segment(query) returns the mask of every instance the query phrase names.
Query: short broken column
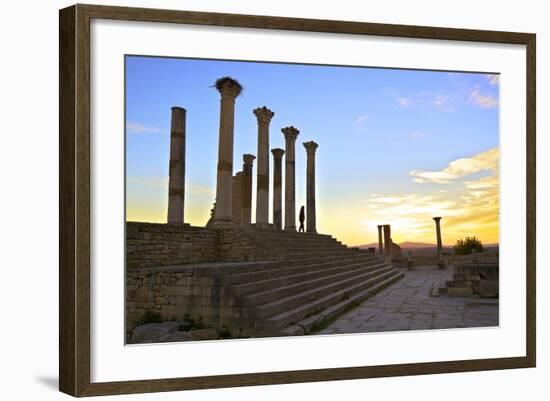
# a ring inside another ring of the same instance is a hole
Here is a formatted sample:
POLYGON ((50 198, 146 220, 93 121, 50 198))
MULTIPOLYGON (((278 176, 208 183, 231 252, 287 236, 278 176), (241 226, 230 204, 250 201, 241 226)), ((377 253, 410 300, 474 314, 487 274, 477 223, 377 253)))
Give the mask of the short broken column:
POLYGON ((303 144, 306 150, 307 156, 306 181, 306 232, 316 233, 316 210, 315 167, 315 156, 318 145, 315 141, 304 142, 303 144))
POLYGON ((386 263, 391 264, 392 262, 392 251, 391 226, 389 225, 383 225, 384 239, 385 261, 386 263))
POLYGON ((285 138, 285 218, 285 222, 284 229, 288 231, 296 231, 295 216, 296 212, 295 197, 295 142, 299 132, 299 130, 292 126, 281 129, 285 138))
POLYGON ((284 150, 279 148, 271 149, 271 153, 273 154, 273 222, 275 230, 282 230, 282 158, 285 152, 284 150))
POLYGON ((241 223, 243 226, 251 224, 251 214, 252 192, 252 180, 253 162, 256 157, 250 154, 243 154, 243 179, 242 200, 241 223))
POLYGON ((380 258, 383 257, 384 253, 383 239, 382 228, 383 230, 383 225, 379 225, 377 226, 378 230, 378 254, 380 258))
POLYGON ((437 247, 437 264, 438 268, 443 269, 446 267, 444 262, 442 258, 442 242, 441 231, 440 222, 442 217, 432 217, 435 222, 436 227, 437 247))
POLYGON ((257 118, 258 128, 257 174, 256 217, 256 226, 262 228, 267 228, 269 216, 269 125, 274 113, 264 106, 260 108, 256 108, 253 112, 257 118))
POLYGON ((215 84, 216 89, 220 92, 221 97, 220 104, 220 117, 217 172, 216 197, 216 202, 214 218, 211 227, 220 228, 232 227, 232 182, 233 160, 234 117, 235 101, 242 90, 242 86, 234 79, 228 77, 224 77, 217 80, 215 84))
POLYGON ((172 224, 182 224, 184 221, 184 206, 185 184, 185 140, 186 118, 186 109, 179 107, 172 107, 171 112, 170 152, 169 171, 167 223, 172 224))

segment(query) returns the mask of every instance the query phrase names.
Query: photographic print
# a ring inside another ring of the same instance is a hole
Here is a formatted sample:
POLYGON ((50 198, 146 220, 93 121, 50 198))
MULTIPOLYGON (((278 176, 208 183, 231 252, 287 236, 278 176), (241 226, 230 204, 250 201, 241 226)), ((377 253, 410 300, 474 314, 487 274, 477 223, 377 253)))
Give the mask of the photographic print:
POLYGON ((499 326, 499 74, 363 67, 158 57, 129 55, 125 56, 126 344, 421 330, 460 329, 499 326))

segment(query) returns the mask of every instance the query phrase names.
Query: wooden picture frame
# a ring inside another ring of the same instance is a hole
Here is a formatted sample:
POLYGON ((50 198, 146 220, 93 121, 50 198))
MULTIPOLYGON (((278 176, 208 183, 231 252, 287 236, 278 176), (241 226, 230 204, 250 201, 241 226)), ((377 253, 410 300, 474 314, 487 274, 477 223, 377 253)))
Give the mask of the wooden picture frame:
POLYGON ((60 218, 59 313, 60 319, 59 334, 59 391, 75 396, 86 396, 242 386, 352 379, 534 367, 536 362, 536 261, 536 205, 535 144, 536 98, 535 87, 536 61, 535 57, 536 39, 535 34, 383 24, 245 15, 87 5, 76 5, 60 10, 59 23, 60 31, 59 112, 60 134, 60 199, 59 208, 60 218), (366 35, 525 45, 526 49, 527 93, 527 109, 526 130, 527 134, 526 253, 526 356, 516 357, 357 367, 353 367, 212 376, 92 383, 90 379, 90 208, 90 21, 95 18, 102 19, 198 25, 366 35))

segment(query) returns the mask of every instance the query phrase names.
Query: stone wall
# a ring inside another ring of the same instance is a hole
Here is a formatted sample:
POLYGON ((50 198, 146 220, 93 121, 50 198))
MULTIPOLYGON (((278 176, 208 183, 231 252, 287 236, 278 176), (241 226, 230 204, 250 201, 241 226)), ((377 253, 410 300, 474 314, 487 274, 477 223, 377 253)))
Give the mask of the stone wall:
POLYGON ((232 216, 234 225, 239 226, 241 225, 242 205, 243 190, 243 186, 244 180, 243 172, 239 172, 232 177, 232 216))
POLYGON ((277 255, 271 255, 250 235, 240 229, 227 229, 221 230, 199 227, 194 227, 187 224, 180 225, 127 222, 126 227, 126 265, 128 269, 143 267, 151 267, 216 262, 229 262, 267 260, 273 259, 277 255))
POLYGON ((140 323, 146 313, 160 315, 161 320, 184 320, 188 317, 199 319, 204 325, 218 329, 231 328, 232 336, 245 336, 251 333, 250 319, 246 314, 246 309, 235 306, 235 298, 229 289, 232 282, 231 274, 261 269, 275 262, 264 262, 234 263, 172 266, 130 269, 126 273, 126 330, 128 336, 139 321, 140 323))
POLYGON ((161 315, 162 319, 181 319, 187 314, 204 319, 204 323, 217 328, 228 326, 237 327, 241 311, 231 305, 230 296, 224 293, 225 288, 220 281, 223 272, 231 271, 231 262, 237 262, 241 267, 243 262, 262 263, 279 258, 254 239, 253 235, 239 228, 233 229, 214 229, 182 225, 127 222, 126 227, 126 330, 132 330, 136 323, 147 312, 161 315), (223 265, 215 262, 225 262, 223 265))
POLYGON ((159 313, 163 320, 183 319, 186 314, 206 318, 206 323, 212 325, 213 314, 219 313, 211 307, 218 302, 213 299, 216 292, 214 289, 216 277, 212 275, 202 275, 200 270, 190 267, 179 266, 171 267, 139 268, 127 271, 126 278, 126 325, 127 331, 132 330, 138 320, 147 312, 159 313))
POLYGON ((470 263, 458 263, 454 265, 453 279, 446 282, 447 290, 447 294, 452 295, 466 296, 471 295, 476 295, 482 297, 499 297, 499 263, 492 263, 472 262, 470 263))
POLYGON ((126 265, 129 269, 138 267, 159 266, 192 263, 213 262, 219 260, 218 243, 218 231, 200 227, 193 227, 187 224, 180 225, 170 224, 160 224, 127 222, 126 227, 126 265))

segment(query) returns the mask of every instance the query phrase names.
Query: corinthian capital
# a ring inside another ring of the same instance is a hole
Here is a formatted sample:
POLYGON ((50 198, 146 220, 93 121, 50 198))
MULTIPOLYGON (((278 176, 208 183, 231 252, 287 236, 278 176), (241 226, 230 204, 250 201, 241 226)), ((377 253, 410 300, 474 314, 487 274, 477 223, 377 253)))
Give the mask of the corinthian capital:
POLYGON ((296 128, 294 126, 290 126, 288 127, 282 128, 281 130, 284 135, 286 141, 295 141, 300 131, 296 128))
POLYGON ((283 149, 277 148, 273 148, 275 149, 271 149, 271 153, 272 153, 275 159, 281 159, 283 156, 285 152, 283 149))
POLYGON ((258 124, 262 123, 269 124, 271 120, 275 113, 266 107, 264 105, 263 107, 257 108, 253 110, 253 112, 256 116, 257 118, 258 124))
POLYGON ((317 148, 318 148, 318 144, 317 143, 313 141, 308 141, 310 142, 304 142, 303 144, 305 148, 308 155, 310 155, 308 154, 314 155, 317 148))
POLYGON ((254 155, 250 154, 243 154, 243 161, 245 165, 252 165, 254 160, 257 158, 254 155))

